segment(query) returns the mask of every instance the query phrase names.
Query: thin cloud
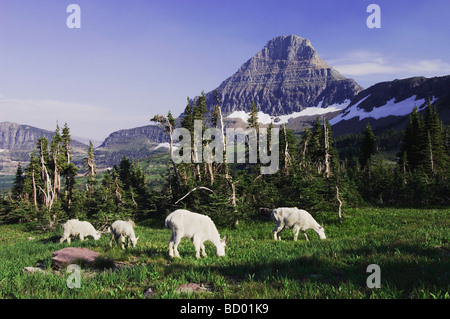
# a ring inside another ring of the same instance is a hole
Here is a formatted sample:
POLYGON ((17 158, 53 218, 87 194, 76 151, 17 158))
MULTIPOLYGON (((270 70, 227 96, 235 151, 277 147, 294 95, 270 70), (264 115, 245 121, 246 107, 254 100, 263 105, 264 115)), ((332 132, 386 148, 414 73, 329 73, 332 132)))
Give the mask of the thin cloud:
POLYGON ((396 73, 400 70, 394 66, 386 65, 374 62, 368 62, 366 63, 344 64, 334 66, 334 68, 344 75, 353 76, 359 76, 375 74, 392 74, 396 73))
POLYGON ((392 78, 396 78, 410 76, 437 76, 450 74, 450 64, 440 59, 427 59, 417 60, 399 61, 392 57, 383 56, 381 53, 364 51, 354 51, 348 53, 343 57, 330 62, 333 67, 344 75, 349 76, 366 76, 383 74, 384 75, 392 75, 392 78))

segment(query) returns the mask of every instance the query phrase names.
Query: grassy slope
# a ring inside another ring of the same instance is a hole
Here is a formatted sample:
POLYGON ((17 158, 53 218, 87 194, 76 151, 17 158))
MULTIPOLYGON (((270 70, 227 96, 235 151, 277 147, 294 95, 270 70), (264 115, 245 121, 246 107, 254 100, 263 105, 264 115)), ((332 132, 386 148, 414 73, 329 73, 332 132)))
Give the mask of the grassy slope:
POLYGON ((426 210, 363 208, 365 209, 347 209, 343 225, 336 224, 334 214, 318 216, 317 221, 326 222, 327 240, 321 242, 314 232, 308 231, 311 242, 305 242, 302 237, 298 242, 292 242, 292 230, 286 230, 282 233, 283 241, 277 243, 271 239, 272 222, 258 222, 251 224, 241 224, 235 229, 220 229, 220 234, 228 236, 227 255, 223 258, 216 257, 211 243, 206 244, 208 258, 195 261, 193 245, 185 238, 178 248, 183 259, 172 260, 168 258, 167 247, 170 231, 161 227, 142 225, 136 226, 136 234, 142 236, 136 247, 124 252, 114 246, 111 250, 108 245, 109 237, 105 236, 96 242, 91 239, 84 242, 72 241, 72 246, 85 247, 101 252, 105 256, 128 266, 115 271, 108 269, 101 271, 83 270, 81 289, 70 289, 65 285, 68 275, 64 272, 50 272, 52 252, 67 246, 58 242, 61 232, 39 234, 28 230, 25 225, 0 225, 0 298, 144 298, 143 292, 150 287, 155 294, 153 298, 339 298, 449 298, 450 282, 450 209, 426 210), (189 295, 175 293, 177 286, 191 282, 204 283, 214 287, 212 292, 189 295), (374 263, 381 267, 381 289, 370 289, 366 287, 367 266, 374 263), (48 274, 24 274, 21 268, 34 265, 38 262, 43 263, 48 274), (27 240, 28 235, 35 238, 31 241, 27 240))

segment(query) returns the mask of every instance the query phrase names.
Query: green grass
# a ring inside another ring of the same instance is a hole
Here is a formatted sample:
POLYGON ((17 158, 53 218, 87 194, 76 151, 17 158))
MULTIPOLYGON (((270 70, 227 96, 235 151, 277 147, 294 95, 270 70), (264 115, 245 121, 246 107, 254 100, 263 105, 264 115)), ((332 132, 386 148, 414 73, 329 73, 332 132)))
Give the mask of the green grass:
POLYGON ((311 242, 306 242, 301 235, 298 242, 293 242, 292 230, 284 230, 281 243, 273 241, 271 232, 274 226, 272 222, 241 223, 234 229, 219 229, 220 234, 229 238, 225 258, 216 257, 213 245, 207 242, 206 249, 209 257, 195 260, 193 244, 185 238, 181 243, 179 249, 182 259, 169 259, 167 245, 171 231, 159 227, 144 225, 136 225, 136 234, 141 236, 137 247, 123 251, 115 245, 112 249, 108 246, 109 238, 106 234, 98 241, 88 240, 84 242, 73 240, 71 246, 88 248, 100 252, 105 259, 96 264, 97 269, 82 269, 81 289, 70 289, 65 285, 69 275, 64 271, 51 271, 52 252, 68 245, 59 243, 60 230, 53 233, 39 233, 29 230, 26 225, 0 225, 0 298, 144 298, 144 291, 151 287, 154 294, 151 298, 411 298, 450 298, 450 209, 426 210, 361 208, 346 210, 343 224, 337 224, 335 213, 324 213, 317 216, 317 220, 325 223, 327 239, 322 242, 313 231, 307 231, 311 242), (378 264, 381 269, 381 289, 369 289, 365 282, 370 274, 365 271, 369 264, 378 264), (203 283, 211 287, 213 291, 191 294, 180 294, 175 291, 179 286, 190 282, 203 283), (36 265, 42 263, 46 270, 45 274, 26 274, 21 271, 23 267, 36 265), (123 266, 118 270, 111 269, 112 260, 123 266), (34 237, 32 241, 26 239, 30 236, 34 237))

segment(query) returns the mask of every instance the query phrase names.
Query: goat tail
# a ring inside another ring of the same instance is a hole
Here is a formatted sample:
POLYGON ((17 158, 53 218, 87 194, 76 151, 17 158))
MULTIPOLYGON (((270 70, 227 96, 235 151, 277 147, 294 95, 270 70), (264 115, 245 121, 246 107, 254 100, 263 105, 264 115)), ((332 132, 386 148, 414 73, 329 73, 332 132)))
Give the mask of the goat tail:
POLYGON ((170 228, 168 229, 172 229, 172 225, 171 220, 168 216, 165 220, 165 227, 170 228))

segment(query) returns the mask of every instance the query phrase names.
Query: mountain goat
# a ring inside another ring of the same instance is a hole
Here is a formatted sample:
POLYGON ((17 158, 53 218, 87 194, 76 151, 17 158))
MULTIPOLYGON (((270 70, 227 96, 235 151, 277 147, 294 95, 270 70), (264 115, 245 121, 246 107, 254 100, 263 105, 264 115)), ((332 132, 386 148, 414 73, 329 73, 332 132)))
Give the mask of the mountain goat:
POLYGON ((186 237, 191 239, 195 247, 196 253, 196 259, 200 258, 200 248, 203 257, 207 257, 205 250, 204 241, 210 241, 216 246, 216 254, 219 256, 225 256, 226 238, 221 239, 215 225, 209 216, 195 213, 182 209, 178 209, 168 215, 164 224, 172 230, 172 234, 169 243, 169 257, 180 257, 177 248, 182 238, 186 237))
POLYGON ((289 228, 293 228, 294 234, 294 241, 297 241, 299 230, 304 234, 306 240, 309 241, 306 231, 308 229, 312 229, 318 234, 321 239, 326 239, 324 228, 320 225, 316 221, 307 211, 299 209, 295 207, 291 208, 283 207, 272 210, 271 218, 276 221, 277 225, 273 230, 273 236, 275 240, 280 240, 282 239, 278 236, 285 227, 289 228))
POLYGON ((60 243, 63 243, 66 239, 69 246, 71 242, 71 236, 76 237, 74 236, 79 236, 80 240, 83 241, 85 237, 90 236, 97 240, 101 238, 101 233, 95 230, 95 228, 89 222, 85 221, 80 221, 77 219, 72 219, 61 225, 64 231, 63 235, 60 240, 60 243))
POLYGON ((132 220, 120 221, 120 220, 114 222, 111 226, 110 230, 111 236, 109 245, 112 247, 113 238, 119 246, 119 237, 121 241, 121 245, 122 249, 125 249, 125 238, 127 242, 127 247, 129 247, 131 241, 132 246, 135 247, 139 236, 136 239, 135 233, 133 228, 135 224, 132 220))

